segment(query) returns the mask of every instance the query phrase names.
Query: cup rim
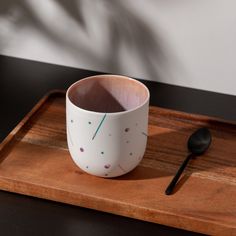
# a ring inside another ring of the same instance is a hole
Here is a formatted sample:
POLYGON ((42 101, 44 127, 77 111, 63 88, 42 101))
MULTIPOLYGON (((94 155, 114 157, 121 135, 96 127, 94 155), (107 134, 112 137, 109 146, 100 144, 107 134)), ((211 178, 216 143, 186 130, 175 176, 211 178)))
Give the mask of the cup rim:
POLYGON ((66 98, 73 107, 81 111, 88 113, 98 114, 101 115, 107 114, 108 115, 119 115, 128 113, 137 110, 142 107, 148 102, 150 98, 150 94, 149 90, 144 84, 137 80, 127 76, 112 74, 99 74, 97 75, 90 76, 79 80, 70 85, 66 92, 66 98), (95 77, 101 77, 99 76, 106 77, 120 77, 124 79, 132 81, 140 85, 146 90, 147 94, 147 96, 143 103, 131 109, 123 111, 117 112, 99 112, 87 110, 80 107, 74 104, 69 97, 69 94, 73 87, 74 87, 79 83, 82 81, 91 79, 95 77))

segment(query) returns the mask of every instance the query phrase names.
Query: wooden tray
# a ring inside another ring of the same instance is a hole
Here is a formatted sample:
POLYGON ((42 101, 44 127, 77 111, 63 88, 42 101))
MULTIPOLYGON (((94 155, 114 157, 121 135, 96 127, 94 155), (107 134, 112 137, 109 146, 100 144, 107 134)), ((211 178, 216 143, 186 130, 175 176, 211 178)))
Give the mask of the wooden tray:
POLYGON ((110 179, 105 179, 92 176, 83 172, 72 162, 67 148, 65 122, 65 94, 60 92, 53 92, 41 100, 34 108, 0 145, 0 189, 18 193, 71 204, 134 218, 207 234, 230 235, 236 235, 236 128, 234 124, 208 117, 183 113, 155 107, 150 108, 148 147, 144 158, 140 165, 132 172, 121 177, 110 179), (177 186, 175 194, 168 196, 164 194, 165 189, 187 154, 186 142, 191 132, 202 126, 208 126, 213 134, 212 146, 206 154, 192 161, 177 186))

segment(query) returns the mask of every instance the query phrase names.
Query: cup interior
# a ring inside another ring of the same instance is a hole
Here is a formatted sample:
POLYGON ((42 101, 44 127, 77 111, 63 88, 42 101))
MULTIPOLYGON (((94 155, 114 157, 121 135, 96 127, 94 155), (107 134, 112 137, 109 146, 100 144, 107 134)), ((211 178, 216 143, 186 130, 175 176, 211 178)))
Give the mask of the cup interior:
POLYGON ((108 75, 97 75, 99 76, 94 76, 83 79, 77 82, 70 87, 68 91, 68 97, 71 102, 76 106, 83 109, 90 111, 106 113, 110 113, 121 112, 135 109, 145 103, 149 97, 149 92, 147 88, 140 82, 130 78, 124 76, 108 75))

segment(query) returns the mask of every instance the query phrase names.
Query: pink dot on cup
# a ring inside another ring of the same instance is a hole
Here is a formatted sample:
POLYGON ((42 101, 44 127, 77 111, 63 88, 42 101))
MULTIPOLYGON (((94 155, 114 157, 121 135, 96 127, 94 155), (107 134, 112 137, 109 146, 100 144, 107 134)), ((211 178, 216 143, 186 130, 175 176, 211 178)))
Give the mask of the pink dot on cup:
POLYGON ((109 164, 107 164, 103 166, 107 169, 110 168, 111 165, 109 164))
POLYGON ((83 152, 84 152, 84 150, 81 146, 80 151, 83 152))

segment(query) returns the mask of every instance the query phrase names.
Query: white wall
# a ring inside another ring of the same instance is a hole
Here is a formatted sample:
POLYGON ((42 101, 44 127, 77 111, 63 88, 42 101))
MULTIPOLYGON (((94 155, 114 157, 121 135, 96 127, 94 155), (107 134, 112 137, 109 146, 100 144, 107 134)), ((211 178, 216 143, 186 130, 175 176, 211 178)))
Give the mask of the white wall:
POLYGON ((173 84, 236 95, 236 0, 121 0, 46 0, 42 1, 34 0, 0 0, 0 54, 76 67, 122 74, 173 84))

